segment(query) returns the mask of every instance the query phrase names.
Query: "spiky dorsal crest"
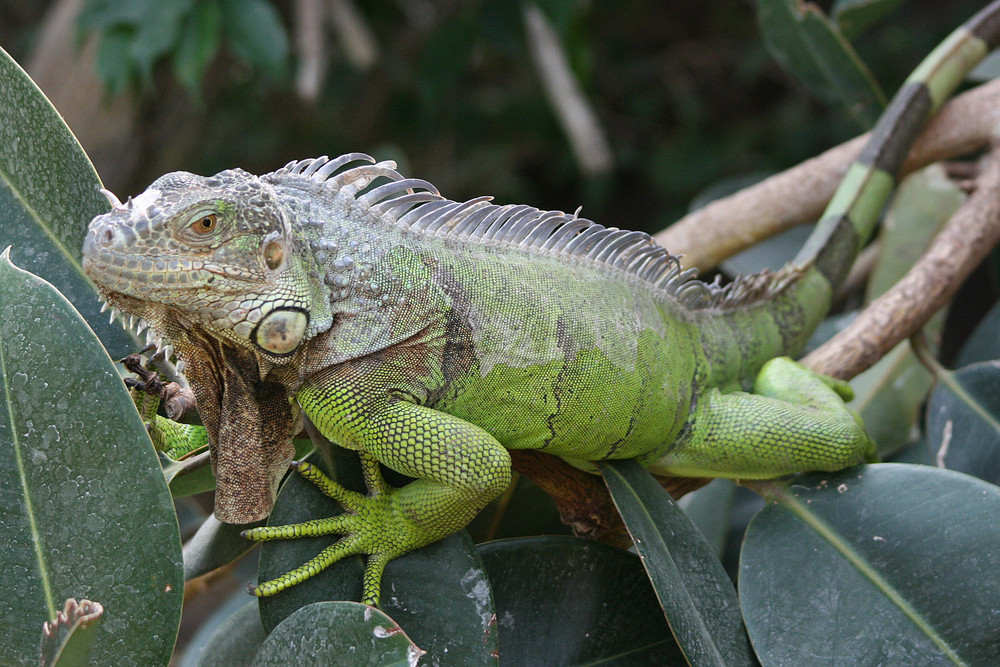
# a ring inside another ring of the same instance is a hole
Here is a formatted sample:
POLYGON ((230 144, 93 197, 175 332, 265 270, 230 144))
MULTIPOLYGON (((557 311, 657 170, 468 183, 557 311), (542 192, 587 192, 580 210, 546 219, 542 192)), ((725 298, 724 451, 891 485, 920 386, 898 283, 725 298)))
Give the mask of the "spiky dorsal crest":
POLYGON ((647 233, 605 227, 590 220, 558 211, 545 211, 526 205, 495 205, 485 196, 459 203, 442 197, 435 186, 421 179, 405 178, 395 170, 395 162, 378 162, 364 153, 349 153, 333 159, 323 157, 291 162, 282 168, 261 178, 278 186, 289 179, 306 178, 312 185, 337 191, 338 195, 352 197, 386 222, 426 236, 444 236, 472 243, 499 244, 576 261, 591 261, 626 273, 673 296, 690 309, 733 308, 747 305, 772 297, 786 287, 800 272, 795 267, 775 272, 767 271, 740 278, 724 286, 697 280, 697 269, 682 270, 679 258, 657 245, 647 233), (390 182, 370 187, 380 177, 390 182), (351 167, 347 166, 358 161, 370 163, 351 167))

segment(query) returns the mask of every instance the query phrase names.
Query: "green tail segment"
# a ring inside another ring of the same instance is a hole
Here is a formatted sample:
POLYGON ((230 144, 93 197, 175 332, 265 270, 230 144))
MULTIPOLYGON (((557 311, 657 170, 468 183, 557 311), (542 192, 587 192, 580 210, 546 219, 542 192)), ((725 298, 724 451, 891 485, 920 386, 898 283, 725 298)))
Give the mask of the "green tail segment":
POLYGON ((765 279, 760 274, 743 280, 752 283, 747 293, 765 293, 765 298, 738 299, 721 313, 704 314, 702 330, 709 359, 718 358, 719 373, 712 377, 721 384, 752 376, 757 368, 777 354, 795 355, 804 345, 827 312, 833 293, 843 282, 856 257, 874 231, 883 208, 896 184, 896 177, 913 142, 929 120, 978 62, 1000 43, 1000 6, 994 1, 951 33, 909 76, 878 121, 858 158, 852 163, 805 245, 789 265, 765 279), (748 326, 760 330, 760 336, 750 343, 744 332, 748 326))
POLYGON ((205 428, 183 433, 155 418, 173 448, 207 437, 217 480, 215 515, 223 523, 246 524, 267 516, 294 449, 290 440, 306 418, 330 441, 360 453, 369 494, 350 493, 307 464, 296 469, 347 510, 340 516, 247 531, 246 537, 258 541, 335 533, 344 537, 303 566, 251 590, 258 596, 273 595, 352 553, 365 555, 364 601, 377 605, 382 570, 391 559, 460 530, 509 484, 511 449, 540 449, 591 471, 601 460, 634 458, 657 474, 762 479, 813 470, 833 471, 875 458, 875 446, 848 407, 849 385, 814 374, 792 360, 826 312, 832 295, 874 228, 908 148, 926 121, 968 72, 1000 39, 1000 0, 964 24, 920 65, 889 107, 799 257, 785 268, 740 279, 724 287, 702 283, 644 233, 607 228, 577 216, 520 205, 493 205, 485 196, 462 203, 444 199, 430 183, 398 175, 393 164, 358 154, 298 161, 260 177, 235 168, 208 178, 180 172, 163 176, 125 205, 111 195, 113 211, 92 221, 84 247, 84 266, 111 307, 137 317, 159 346, 169 340, 183 361, 205 428), (398 489, 381 479, 382 465, 415 479, 398 489))

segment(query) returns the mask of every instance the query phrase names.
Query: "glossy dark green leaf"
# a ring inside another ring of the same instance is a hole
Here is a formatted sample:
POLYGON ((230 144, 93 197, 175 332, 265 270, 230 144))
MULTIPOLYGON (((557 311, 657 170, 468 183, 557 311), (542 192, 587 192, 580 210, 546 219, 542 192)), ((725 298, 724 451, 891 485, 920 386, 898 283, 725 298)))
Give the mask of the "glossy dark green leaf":
POLYGON ((714 480, 705 486, 683 496, 676 502, 700 531, 719 556, 724 552, 730 527, 735 500, 736 486, 732 480, 720 478, 714 480))
POLYGON ((764 492, 775 501, 758 514, 747 530, 741 562, 739 590, 748 629, 761 663, 770 666, 826 664, 863 665, 993 665, 1000 649, 1000 556, 1000 488, 953 471, 916 465, 878 464, 832 474, 803 476, 787 484, 771 483, 764 492))
MULTIPOLYGON (((323 665, 349 664, 354 665, 376 665, 390 667, 414 667, 422 652, 394 620, 376 608, 350 601, 329 601, 314 603, 301 608, 283 621, 268 635, 251 664, 255 667, 283 667, 302 664, 323 665)), ((457 661, 450 664, 468 664, 457 661)))
POLYGON ((114 358, 119 358, 137 349, 134 340, 117 324, 109 324, 108 316, 100 313, 101 305, 91 284, 84 274, 81 262, 83 242, 88 224, 94 216, 107 212, 111 206, 99 191, 101 184, 88 158, 57 112, 26 74, 4 51, 0 50, 0 143, 4 148, 0 153, 0 250, 13 243, 11 258, 19 266, 49 281, 74 304, 114 358))
POLYGON ((667 666, 687 664, 673 638, 640 560, 636 555, 590 540, 565 536, 548 536, 499 540, 478 546, 493 588, 498 624, 501 665, 648 665, 667 666))
POLYGON ((229 563, 253 549, 257 545, 239 535, 242 530, 261 525, 263 521, 254 524, 238 525, 221 523, 213 516, 208 516, 192 537, 185 542, 183 549, 184 571, 184 580, 189 580, 212 571, 229 563))
POLYGON ((975 476, 995 484, 1000 484, 1000 360, 971 365, 942 377, 931 397, 927 409, 927 436, 930 449, 939 465, 975 476))
POLYGON ((981 320, 963 346, 955 362, 955 367, 961 367, 978 362, 1000 359, 1000 302, 997 302, 981 320))
POLYGON ((758 5, 758 20, 767 47, 771 54, 811 92, 822 99, 840 104, 848 115, 863 129, 871 129, 886 104, 886 98, 873 77, 845 37, 817 6, 800 0, 761 0, 758 5))
POLYGON ((107 610, 93 649, 94 664, 113 664, 125 654, 142 664, 167 664, 177 630, 183 588, 177 520, 149 437, 113 364, 79 314, 52 286, 13 265, 5 253, 0 256, 0 459, 0 569, 0 604, 4 641, 0 643, 0 665, 37 661, 39 628, 71 597, 99 600, 107 610))
POLYGON ((753 665, 753 654, 741 620, 735 591, 713 548, 657 481, 634 460, 602 462, 601 469, 613 499, 633 539, 678 644, 691 665, 753 665))
POLYGON ((902 0, 836 0, 831 10, 831 15, 845 36, 852 39, 860 35, 867 29, 895 10, 901 4, 902 0))
POLYGON ((227 667, 250 664, 267 636, 261 623, 257 600, 252 599, 218 625, 208 642, 203 646, 197 662, 197 667, 227 667))
MULTIPOLYGON (((496 647, 495 618, 489 585, 473 543, 464 531, 389 562, 382 580, 381 608, 402 624, 407 633, 426 653, 424 664, 492 664, 496 647)), ((361 557, 351 557, 334 565, 308 580, 272 597, 261 599, 261 616, 265 628, 270 629, 301 607, 322 600, 360 600, 363 563, 361 557)), ((268 520, 270 526, 292 523, 339 514, 341 508, 298 475, 290 475, 282 487, 275 508, 268 520)), ((259 580, 264 582, 304 563, 339 538, 328 536, 263 543, 260 557, 259 580)), ((336 447, 334 457, 356 465, 357 454, 336 447)))

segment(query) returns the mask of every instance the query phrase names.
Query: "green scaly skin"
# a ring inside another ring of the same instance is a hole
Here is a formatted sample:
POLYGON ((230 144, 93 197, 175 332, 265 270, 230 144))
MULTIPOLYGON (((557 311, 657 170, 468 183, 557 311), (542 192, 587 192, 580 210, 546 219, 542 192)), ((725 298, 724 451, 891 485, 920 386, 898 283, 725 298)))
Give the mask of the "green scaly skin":
POLYGON ((215 516, 228 523, 246 523, 266 517, 292 452, 290 439, 307 417, 324 436, 362 456, 369 495, 348 492, 307 463, 295 467, 348 511, 337 517, 246 532, 254 541, 333 533, 345 536, 302 567, 252 589, 259 596, 276 594, 349 554, 365 554, 364 601, 377 605, 382 569, 393 558, 459 530, 510 482, 510 449, 541 449, 588 469, 603 459, 636 458, 655 473, 766 479, 807 470, 835 470, 874 458, 874 445, 843 401, 851 395, 847 385, 814 374, 785 356, 796 354, 829 307, 832 292, 871 233, 910 142, 971 66, 997 43, 1000 9, 995 2, 959 29, 921 65, 895 98, 801 254, 782 271, 751 276, 724 288, 698 283, 645 234, 607 229, 585 220, 522 206, 494 206, 483 198, 459 204, 441 198, 431 184, 397 175, 391 163, 348 167, 367 155, 300 161, 260 178, 236 169, 207 178, 185 173, 167 174, 125 206, 109 194, 114 210, 92 221, 84 248, 84 266, 110 305, 133 316, 176 347, 197 400, 218 481, 215 516), (380 463, 416 479, 408 486, 392 489, 379 476, 380 463))

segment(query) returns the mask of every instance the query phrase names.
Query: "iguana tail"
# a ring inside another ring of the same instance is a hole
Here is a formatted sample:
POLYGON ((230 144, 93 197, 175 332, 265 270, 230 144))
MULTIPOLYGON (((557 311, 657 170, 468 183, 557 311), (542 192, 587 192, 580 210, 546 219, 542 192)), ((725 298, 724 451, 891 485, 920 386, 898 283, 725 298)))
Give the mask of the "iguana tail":
POLYGON ((792 263, 776 274, 764 274, 743 279, 747 285, 733 292, 742 295, 720 304, 722 318, 706 314, 704 346, 715 371, 732 379, 752 377, 763 362, 777 354, 797 354, 827 312, 834 290, 841 285, 855 258, 874 231, 881 212, 895 185, 895 179, 911 146, 927 122, 978 62, 1000 43, 1000 0, 996 0, 972 17, 950 35, 914 70, 881 116, 858 158, 850 167, 804 247, 792 263))

